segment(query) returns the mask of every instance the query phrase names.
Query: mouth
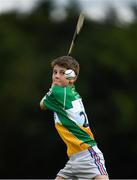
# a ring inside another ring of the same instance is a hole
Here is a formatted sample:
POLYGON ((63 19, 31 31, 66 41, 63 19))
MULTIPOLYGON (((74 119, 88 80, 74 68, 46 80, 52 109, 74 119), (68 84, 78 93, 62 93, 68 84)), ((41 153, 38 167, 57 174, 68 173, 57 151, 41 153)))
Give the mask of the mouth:
POLYGON ((56 85, 60 84, 60 82, 58 81, 54 81, 52 82, 56 85))

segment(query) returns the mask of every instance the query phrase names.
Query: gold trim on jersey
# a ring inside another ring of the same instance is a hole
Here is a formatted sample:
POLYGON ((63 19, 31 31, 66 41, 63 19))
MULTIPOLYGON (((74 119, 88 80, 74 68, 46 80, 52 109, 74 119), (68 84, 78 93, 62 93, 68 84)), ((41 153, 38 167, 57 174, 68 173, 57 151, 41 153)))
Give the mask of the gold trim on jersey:
MULTIPOLYGON (((70 155, 77 153, 86 149, 91 145, 87 144, 80 140, 70 132, 69 133, 68 129, 63 126, 59 123, 55 123, 55 126, 60 136, 63 140, 65 143, 67 147, 67 152, 68 156, 72 156, 70 155)), ((80 128, 86 132, 86 133, 90 135, 93 140, 94 138, 94 137, 89 128, 85 128, 80 126, 80 128)))

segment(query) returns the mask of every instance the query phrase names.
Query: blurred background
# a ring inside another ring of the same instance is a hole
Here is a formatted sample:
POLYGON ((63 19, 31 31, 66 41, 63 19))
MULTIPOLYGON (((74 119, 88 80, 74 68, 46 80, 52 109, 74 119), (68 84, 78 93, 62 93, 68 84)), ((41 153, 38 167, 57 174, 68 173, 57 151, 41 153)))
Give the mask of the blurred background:
POLYGON ((81 71, 76 86, 83 99, 90 123, 91 128, 94 134, 99 147, 104 154, 107 169, 111 179, 130 179, 137 178, 137 108, 137 85, 136 87, 137 76, 137 0, 113 0, 113 3, 108 0, 23 0, 0 0, 0 178, 54 178, 59 170, 64 167, 67 160, 66 149, 65 145, 60 138, 54 127, 53 116, 52 112, 48 111, 42 112, 39 107, 39 103, 41 99, 49 89, 51 84, 51 75, 52 71, 50 65, 51 60, 59 56, 66 55, 68 51, 80 12, 83 11, 85 15, 85 20, 83 28, 75 44, 72 55, 78 60, 81 66, 81 71))

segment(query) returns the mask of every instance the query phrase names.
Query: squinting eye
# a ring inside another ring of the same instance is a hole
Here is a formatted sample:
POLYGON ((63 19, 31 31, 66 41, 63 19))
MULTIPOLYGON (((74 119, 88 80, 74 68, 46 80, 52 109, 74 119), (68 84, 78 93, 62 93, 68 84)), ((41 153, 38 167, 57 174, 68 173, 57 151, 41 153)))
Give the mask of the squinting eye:
POLYGON ((66 74, 64 73, 66 72, 61 72, 62 75, 66 74))

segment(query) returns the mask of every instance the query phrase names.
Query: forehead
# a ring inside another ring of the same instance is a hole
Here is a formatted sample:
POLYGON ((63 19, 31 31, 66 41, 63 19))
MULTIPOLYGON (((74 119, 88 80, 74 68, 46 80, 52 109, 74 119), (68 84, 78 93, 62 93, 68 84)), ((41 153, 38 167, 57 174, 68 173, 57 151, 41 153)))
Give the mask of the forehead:
POLYGON ((62 71, 66 71, 67 69, 66 68, 61 66, 55 65, 53 68, 53 70, 62 71))

